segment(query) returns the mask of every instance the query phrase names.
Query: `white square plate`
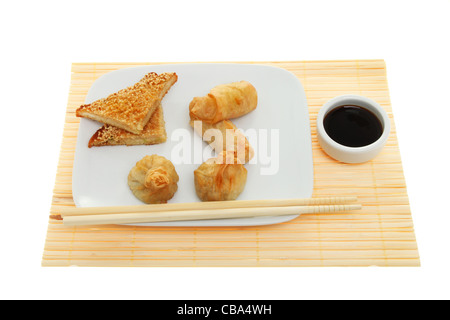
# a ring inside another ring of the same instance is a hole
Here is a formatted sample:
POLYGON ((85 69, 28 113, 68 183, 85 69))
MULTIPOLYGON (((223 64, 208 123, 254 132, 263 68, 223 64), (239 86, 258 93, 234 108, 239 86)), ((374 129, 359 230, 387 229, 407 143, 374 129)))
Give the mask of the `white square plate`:
MULTIPOLYGON (((146 66, 123 69, 105 74, 94 82, 84 102, 89 103, 138 82, 147 72, 176 72, 179 78, 162 101, 168 139, 164 144, 144 146, 109 146, 88 148, 88 141, 101 124, 91 120, 82 118, 80 122, 74 163, 72 184, 74 201, 77 207, 117 206, 142 204, 131 192, 127 183, 128 173, 135 163, 146 155, 157 154, 173 160, 172 153, 177 155, 181 144, 192 152, 189 163, 174 163, 179 177, 178 190, 170 202, 174 203, 199 202, 195 192, 193 172, 203 161, 215 154, 190 127, 188 106, 193 97, 205 95, 216 85, 245 80, 253 84, 258 93, 258 104, 256 109, 245 116, 231 120, 245 133, 249 128, 260 134, 252 136, 248 135, 248 140, 255 150, 255 163, 246 164, 248 175, 246 185, 238 200, 305 198, 311 197, 313 188, 313 167, 309 115, 305 94, 301 83, 292 73, 280 68, 258 65, 232 64, 175 64, 146 66), (271 135, 278 132, 279 136, 278 142, 279 154, 275 153, 277 146, 271 141, 271 135), (260 174, 269 168, 278 169, 276 174, 260 174), (201 146, 200 151, 210 155, 202 158, 195 146, 201 146), (180 132, 188 133, 188 139, 180 139, 180 132), (267 160, 272 155, 272 162, 267 160)), ((139 224, 149 226, 246 226, 271 224, 289 221, 298 215, 289 216, 191 221, 139 224)))

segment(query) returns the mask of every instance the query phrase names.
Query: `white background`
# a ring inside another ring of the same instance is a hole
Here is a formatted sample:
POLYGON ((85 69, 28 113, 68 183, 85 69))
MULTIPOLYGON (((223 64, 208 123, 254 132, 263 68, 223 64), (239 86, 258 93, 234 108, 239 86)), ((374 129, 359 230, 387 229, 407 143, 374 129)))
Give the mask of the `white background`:
POLYGON ((450 116, 449 92, 450 88, 450 1, 438 0, 416 1, 273 1, 196 1, 41 1, 2 2, 0 13, 0 40, 1 122, 2 151, 1 160, 0 298, 7 299, 353 299, 450 299, 449 250, 450 209, 446 201, 449 197, 449 172, 448 159, 450 116), (166 61, 241 61, 355 59, 380 59, 386 60, 391 98, 422 264, 421 268, 230 268, 44 268, 40 266, 58 159, 70 81, 71 62, 166 61))

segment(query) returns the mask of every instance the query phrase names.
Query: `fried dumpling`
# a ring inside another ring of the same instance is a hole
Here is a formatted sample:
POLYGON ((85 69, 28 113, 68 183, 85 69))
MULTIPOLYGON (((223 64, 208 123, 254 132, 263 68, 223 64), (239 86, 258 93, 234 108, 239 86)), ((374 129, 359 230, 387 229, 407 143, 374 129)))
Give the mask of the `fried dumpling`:
POLYGON ((257 92, 253 85, 247 81, 240 81, 227 84, 219 85, 213 88, 206 96, 193 98, 189 106, 190 116, 191 120, 201 120, 205 122, 213 124, 223 120, 236 118, 246 114, 254 110, 257 105, 257 92))
POLYGON ((225 152, 218 155, 218 157, 209 159, 198 167, 194 172, 194 179, 196 192, 199 198, 203 201, 211 201, 234 200, 239 196, 244 189, 247 178, 247 169, 236 158, 234 152, 225 152))
POLYGON ((128 185, 135 196, 142 201, 148 204, 165 203, 173 197, 178 188, 177 184, 179 180, 179 177, 172 162, 161 156, 155 155, 148 156, 148 155, 136 163, 136 164, 130 171, 128 177, 128 185))

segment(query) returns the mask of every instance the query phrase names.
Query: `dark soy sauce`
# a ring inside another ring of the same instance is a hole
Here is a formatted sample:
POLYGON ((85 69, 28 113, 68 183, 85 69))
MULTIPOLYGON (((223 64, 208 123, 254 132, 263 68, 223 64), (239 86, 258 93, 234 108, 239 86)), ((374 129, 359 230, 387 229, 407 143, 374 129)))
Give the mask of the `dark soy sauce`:
POLYGON ((377 116, 370 111, 362 107, 354 105, 344 105, 334 109, 327 114, 324 119, 324 128, 329 137, 339 144, 350 147, 359 147, 366 146, 376 141, 381 137, 383 131, 383 127, 377 116))

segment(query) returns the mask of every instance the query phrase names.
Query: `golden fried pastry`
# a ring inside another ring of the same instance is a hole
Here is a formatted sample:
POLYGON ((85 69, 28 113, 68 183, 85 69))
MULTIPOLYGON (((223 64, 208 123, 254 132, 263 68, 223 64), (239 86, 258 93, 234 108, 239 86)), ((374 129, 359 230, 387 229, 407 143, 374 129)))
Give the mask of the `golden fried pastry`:
POLYGON ((76 111, 76 116, 88 118, 123 129, 129 132, 136 134, 141 133, 155 110, 164 96, 170 88, 177 80, 177 75, 174 73, 163 73, 159 75, 151 71, 142 79, 134 85, 112 94, 105 98, 100 99, 90 104, 80 106, 76 111))
POLYGON ((199 135, 201 135, 202 139, 208 143, 218 154, 225 151, 234 151, 240 163, 246 163, 252 159, 254 155, 254 151, 244 134, 229 120, 220 121, 214 124, 210 124, 206 122, 198 120, 191 120, 190 124, 199 135), (209 133, 211 134, 204 134, 209 133))
POLYGON ((242 81, 221 85, 214 87, 205 97, 195 97, 191 102, 189 106, 190 116, 192 120, 201 120, 207 123, 213 124, 223 120, 239 117, 248 113, 255 109, 257 105, 257 92, 253 85, 246 81, 242 81))
POLYGON ((239 196, 244 189, 247 177, 247 170, 235 157, 234 152, 224 152, 217 157, 208 160, 199 166, 197 170, 194 171, 194 180, 196 192, 199 198, 203 201, 211 201, 234 200, 239 196))
POLYGON ((131 169, 128 178, 128 185, 135 196, 142 201, 148 204, 165 203, 173 197, 178 188, 177 183, 179 179, 178 175, 172 163, 164 157, 156 155, 152 155, 150 156, 146 156, 135 164, 137 165, 131 169))
POLYGON ((93 146, 134 145, 149 145, 162 143, 167 140, 167 136, 165 128, 165 123, 163 115, 163 110, 161 104, 155 109, 155 111, 141 133, 139 134, 134 134, 120 128, 109 125, 104 125, 98 130, 94 134, 89 141, 89 148, 93 146))

